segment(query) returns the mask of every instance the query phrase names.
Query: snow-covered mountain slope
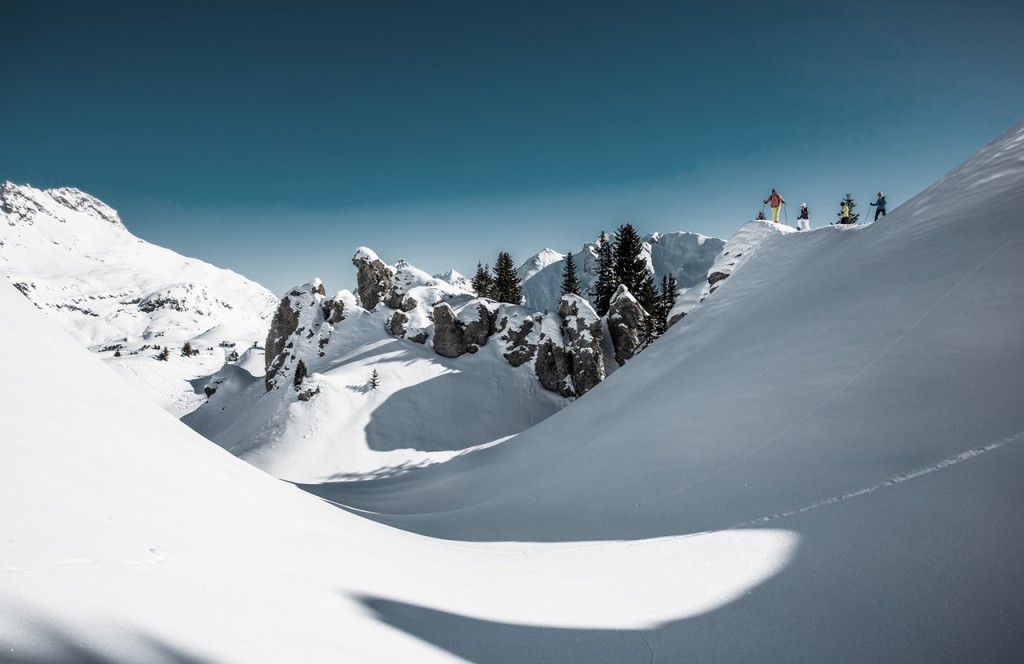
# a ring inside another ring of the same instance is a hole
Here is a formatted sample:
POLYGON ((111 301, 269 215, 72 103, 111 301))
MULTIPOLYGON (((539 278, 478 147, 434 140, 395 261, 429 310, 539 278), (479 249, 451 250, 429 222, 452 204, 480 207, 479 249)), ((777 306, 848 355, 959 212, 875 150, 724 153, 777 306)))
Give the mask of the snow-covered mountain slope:
MULTIPOLYGON (((705 284, 709 268, 722 251, 725 244, 723 240, 688 232, 651 233, 643 238, 644 254, 656 283, 660 283, 661 278, 670 274, 674 275, 681 290, 705 284)), ((546 248, 525 261, 516 271, 522 282, 526 307, 538 310, 557 310, 559 303, 565 265, 565 255, 546 248)), ((597 277, 596 243, 587 243, 580 252, 573 254, 582 292, 586 294, 597 277)))
POLYGON ((39 190, 6 182, 0 188, 0 270, 5 278, 79 341, 118 368, 168 410, 179 415, 197 406, 205 396, 195 391, 187 381, 219 370, 234 347, 239 352, 264 338, 277 298, 265 289, 239 275, 145 242, 130 233, 111 207, 76 189, 39 190), (180 351, 187 340, 199 353, 184 358, 180 351), (153 360, 165 345, 170 351, 167 363, 153 360))
MULTIPOLYGON (((509 441, 392 479, 318 486, 310 490, 382 521, 421 533, 463 540, 567 542, 676 536, 745 528, 786 528, 799 542, 783 571, 741 598, 702 616, 662 624, 644 636, 655 658, 676 661, 1011 661, 1024 649, 1022 590, 1024 474, 1024 239, 1024 121, 922 193, 874 224, 774 235, 703 304, 650 348, 572 406, 509 441)), ((474 632, 471 645, 433 634, 421 623, 438 615, 421 607, 384 605, 377 608, 391 623, 473 659, 515 631, 447 615, 448 626, 474 632)), ((673 566, 690 570, 694 562, 680 557, 673 566)))
POLYGON ((6 284, 0 287, 0 345, 11 350, 42 344, 50 353, 8 353, 0 394, 3 462, 0 469, 0 657, 3 664, 257 664, 265 662, 644 661, 650 656, 643 632, 665 621, 705 615, 729 603, 780 571, 793 549, 795 537, 783 531, 757 529, 633 543, 596 542, 568 547, 539 543, 472 544, 437 541, 382 526, 330 506, 241 462, 192 432, 127 384, 6 284), (429 631, 430 640, 409 632, 429 631))

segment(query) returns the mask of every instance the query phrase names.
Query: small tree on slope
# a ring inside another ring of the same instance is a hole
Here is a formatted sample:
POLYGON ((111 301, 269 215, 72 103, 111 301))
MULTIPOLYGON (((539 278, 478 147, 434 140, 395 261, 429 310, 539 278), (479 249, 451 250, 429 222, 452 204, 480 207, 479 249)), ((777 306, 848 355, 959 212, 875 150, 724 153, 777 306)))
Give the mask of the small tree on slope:
POLYGON ((595 311, 600 317, 608 313, 611 298, 618 286, 615 278, 613 249, 604 231, 601 231, 597 245, 597 277, 592 286, 591 294, 594 299, 595 311))
POLYGON ((494 268, 495 275, 493 290, 496 301, 518 305, 522 304, 523 297, 522 286, 515 269, 513 261, 509 253, 505 252, 500 252, 494 268))
POLYGON ((625 285, 634 296, 642 307, 650 314, 655 307, 656 296, 653 280, 647 268, 647 263, 643 254, 643 244, 640 237, 630 223, 626 223, 619 227, 615 234, 614 251, 614 273, 618 284, 625 285))
POLYGON ((570 294, 579 296, 581 292, 580 285, 576 270, 575 260, 571 251, 566 255, 565 265, 563 269, 563 277, 561 289, 561 294, 564 295, 570 294))
POLYGON ((487 297, 493 299, 494 279, 490 271, 489 266, 483 265, 478 261, 476 272, 470 283, 478 297, 487 297))

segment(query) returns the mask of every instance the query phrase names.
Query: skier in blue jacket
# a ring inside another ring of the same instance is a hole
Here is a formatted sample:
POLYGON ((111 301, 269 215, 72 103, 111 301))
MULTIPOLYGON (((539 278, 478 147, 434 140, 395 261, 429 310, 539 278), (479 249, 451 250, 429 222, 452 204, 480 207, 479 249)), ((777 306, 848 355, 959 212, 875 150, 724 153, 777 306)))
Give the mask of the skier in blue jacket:
POLYGON ((876 202, 868 204, 872 206, 876 206, 876 209, 874 217, 874 221, 877 221, 880 215, 884 217, 886 214, 886 200, 882 192, 878 192, 876 202))

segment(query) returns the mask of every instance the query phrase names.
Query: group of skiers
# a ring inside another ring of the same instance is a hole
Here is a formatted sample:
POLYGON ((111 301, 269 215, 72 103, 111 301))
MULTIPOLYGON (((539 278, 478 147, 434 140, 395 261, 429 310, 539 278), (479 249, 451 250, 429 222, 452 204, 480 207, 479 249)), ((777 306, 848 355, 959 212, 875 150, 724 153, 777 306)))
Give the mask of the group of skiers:
MULTIPOLYGON (((779 223, 779 214, 781 206, 786 204, 784 198, 773 188, 770 195, 763 201, 763 205, 770 205, 772 216, 772 222, 779 223)), ((810 230, 809 210, 806 203, 802 203, 800 211, 797 217, 796 226, 797 230, 810 230)), ((874 221, 878 220, 879 216, 886 216, 886 199, 883 192, 879 191, 875 202, 868 204, 875 207, 874 221)), ((850 200, 844 199, 840 204, 839 221, 834 223, 845 224, 853 223, 851 217, 850 200)), ((765 219, 763 211, 758 215, 758 219, 765 219)))

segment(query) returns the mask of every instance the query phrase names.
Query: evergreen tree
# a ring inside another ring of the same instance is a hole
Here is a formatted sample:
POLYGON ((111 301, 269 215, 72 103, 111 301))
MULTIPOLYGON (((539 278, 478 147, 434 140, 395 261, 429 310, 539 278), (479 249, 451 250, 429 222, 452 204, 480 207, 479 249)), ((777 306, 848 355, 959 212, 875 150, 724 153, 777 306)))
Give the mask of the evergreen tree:
POLYGON ((599 316, 603 316, 608 312, 610 300, 618 285, 615 278, 614 267, 614 259, 612 247, 604 231, 601 231, 598 241, 597 252, 597 278, 593 284, 591 294, 594 299, 595 311, 599 316))
POLYGON ((644 257, 642 240, 630 223, 626 223, 619 227, 615 234, 614 247, 614 273, 616 281, 616 287, 621 284, 626 286, 644 309, 650 313, 654 309, 656 297, 653 279, 647 268, 647 262, 644 257))
POLYGON ((194 355, 198 354, 198 351, 194 350, 189 341, 186 341, 183 346, 181 351, 181 355, 185 357, 190 357, 194 355))
POLYGON ((673 274, 663 276, 661 283, 660 292, 657 299, 656 312, 652 315, 655 319, 655 335, 660 336, 666 332, 668 328, 668 317, 676 302, 676 297, 677 283, 673 274))
POLYGON ((300 359, 296 367, 293 383, 296 390, 300 389, 303 382, 308 375, 308 371, 304 361, 300 359))
POLYGON ((575 260, 570 250, 566 257, 562 275, 563 275, 561 290, 562 295, 572 294, 577 296, 581 294, 581 290, 579 281, 576 270, 575 260))
POLYGON ((767 219, 763 211, 764 210, 762 210, 757 213, 756 220, 767 220, 767 219))
POLYGON ((375 368, 372 373, 369 385, 372 390, 377 390, 380 386, 380 377, 378 372, 375 368))
POLYGON ((842 202, 848 206, 850 213, 850 223, 852 224, 857 222, 859 218, 859 213, 856 213, 853 211, 856 204, 851 194, 847 193, 844 198, 842 202))
POLYGON ((163 361, 169 361, 169 349, 165 346, 160 352, 157 357, 158 360, 163 361))
POLYGON ((510 254, 506 252, 500 252, 494 268, 494 282, 493 291, 495 300, 518 305, 522 304, 523 296, 522 287, 510 254))
POLYGON ((493 299, 494 279, 490 271, 489 265, 483 265, 478 261, 476 272, 471 281, 471 284, 478 297, 487 297, 493 299))

